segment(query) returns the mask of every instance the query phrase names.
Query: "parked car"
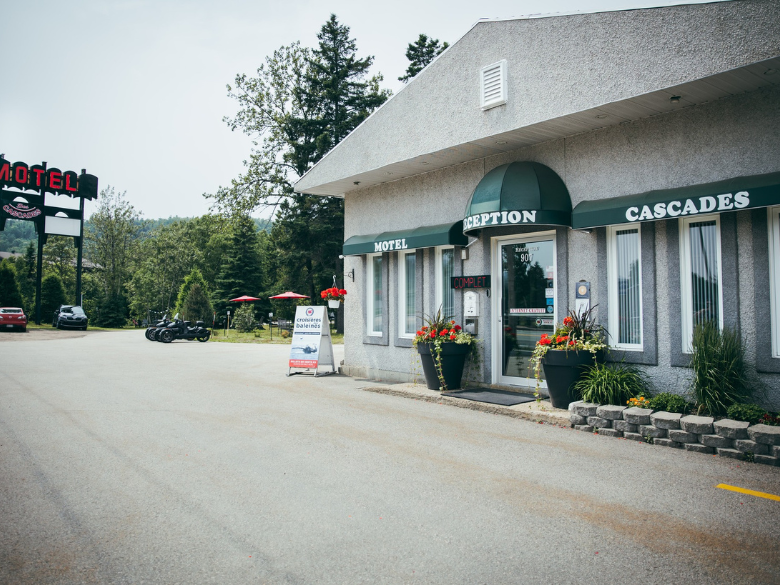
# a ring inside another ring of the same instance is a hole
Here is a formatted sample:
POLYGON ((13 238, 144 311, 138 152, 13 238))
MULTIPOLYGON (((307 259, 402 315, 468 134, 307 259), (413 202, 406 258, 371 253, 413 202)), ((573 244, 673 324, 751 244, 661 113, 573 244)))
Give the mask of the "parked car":
POLYGON ((88 326, 88 319, 81 306, 61 305, 59 309, 54 311, 52 326, 59 329, 66 328, 78 328, 86 331, 88 326))
POLYGON ((15 307, 0 307, 0 329, 19 329, 23 332, 26 332, 28 321, 28 319, 23 310, 23 309, 15 307))

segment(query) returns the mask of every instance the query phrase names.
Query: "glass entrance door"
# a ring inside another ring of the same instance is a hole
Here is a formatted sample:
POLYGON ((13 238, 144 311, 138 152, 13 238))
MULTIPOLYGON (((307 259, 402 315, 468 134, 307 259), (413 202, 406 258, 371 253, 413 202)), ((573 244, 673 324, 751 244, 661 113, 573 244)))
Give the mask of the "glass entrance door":
POLYGON ((555 243, 552 237, 530 236, 526 238, 498 241, 496 252, 497 269, 500 267, 501 285, 498 297, 499 335, 494 337, 500 375, 497 382, 525 386, 535 386, 534 374, 530 358, 537 341, 543 333, 553 334, 555 325, 555 243))

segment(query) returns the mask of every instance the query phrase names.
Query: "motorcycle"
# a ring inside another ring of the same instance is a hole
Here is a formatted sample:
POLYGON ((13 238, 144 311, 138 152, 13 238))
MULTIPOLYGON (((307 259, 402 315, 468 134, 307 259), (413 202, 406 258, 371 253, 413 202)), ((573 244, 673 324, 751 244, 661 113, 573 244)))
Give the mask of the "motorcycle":
POLYGON ((163 328, 167 326, 171 322, 167 319, 167 313, 163 318, 154 325, 147 328, 145 332, 145 336, 148 340, 152 341, 156 341, 156 334, 163 328))
POLYGON ((170 343, 176 339, 184 339, 190 341, 196 339, 200 342, 205 342, 209 340, 211 333, 205 326, 203 321, 197 321, 193 328, 189 321, 183 321, 179 319, 178 313, 174 318, 174 321, 170 323, 156 334, 156 339, 164 343, 170 343))

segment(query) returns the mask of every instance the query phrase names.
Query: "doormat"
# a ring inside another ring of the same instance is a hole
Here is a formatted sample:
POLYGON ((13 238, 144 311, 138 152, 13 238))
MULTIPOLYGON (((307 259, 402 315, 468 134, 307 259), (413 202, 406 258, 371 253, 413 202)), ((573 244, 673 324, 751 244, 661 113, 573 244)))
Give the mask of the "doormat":
POLYGON ((487 403, 507 406, 511 406, 528 402, 534 401, 536 397, 506 391, 485 389, 470 389, 454 392, 443 392, 441 396, 446 396, 487 403))

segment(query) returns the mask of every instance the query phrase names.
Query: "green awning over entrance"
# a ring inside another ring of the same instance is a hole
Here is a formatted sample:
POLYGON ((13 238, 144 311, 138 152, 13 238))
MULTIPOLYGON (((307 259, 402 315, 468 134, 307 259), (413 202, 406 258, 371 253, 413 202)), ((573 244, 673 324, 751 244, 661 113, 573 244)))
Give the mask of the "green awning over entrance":
POLYGON ((572 228, 579 229, 658 220, 697 214, 716 213, 741 209, 765 207, 780 204, 780 172, 768 174, 734 178, 716 182, 672 189, 652 191, 640 194, 579 203, 572 212, 572 228))
POLYGON ((451 224, 443 224, 369 235, 353 236, 347 239, 343 246, 343 255, 355 255, 447 245, 457 245, 462 246, 468 244, 468 238, 461 233, 461 222, 451 224))
POLYGON ((532 162, 512 162, 493 169, 484 176, 475 189, 466 208, 462 229, 463 233, 490 227, 524 224, 570 226, 572 206, 568 190, 560 177, 551 169, 543 164, 532 162))

